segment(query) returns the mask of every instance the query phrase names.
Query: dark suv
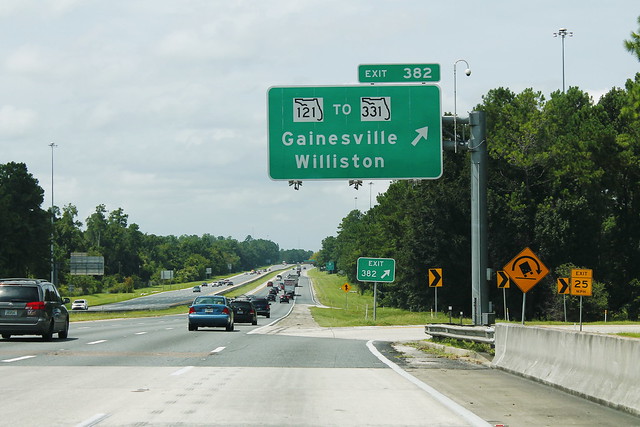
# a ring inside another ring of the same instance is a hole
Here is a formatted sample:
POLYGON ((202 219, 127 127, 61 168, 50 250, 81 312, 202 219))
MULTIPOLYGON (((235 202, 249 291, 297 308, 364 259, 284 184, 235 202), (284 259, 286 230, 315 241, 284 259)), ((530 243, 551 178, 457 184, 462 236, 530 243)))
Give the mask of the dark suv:
POLYGON ((67 338, 69 326, 69 314, 67 309, 64 305, 71 301, 67 298, 62 298, 53 284, 45 280, 35 279, 13 278, 9 279, 0 279, 0 333, 3 339, 8 339, 13 335, 42 335, 44 340, 50 340, 56 332, 61 340, 67 338))
POLYGON ((266 318, 270 318, 270 305, 269 301, 265 298, 253 298, 252 302, 256 309, 257 314, 266 316, 266 318))

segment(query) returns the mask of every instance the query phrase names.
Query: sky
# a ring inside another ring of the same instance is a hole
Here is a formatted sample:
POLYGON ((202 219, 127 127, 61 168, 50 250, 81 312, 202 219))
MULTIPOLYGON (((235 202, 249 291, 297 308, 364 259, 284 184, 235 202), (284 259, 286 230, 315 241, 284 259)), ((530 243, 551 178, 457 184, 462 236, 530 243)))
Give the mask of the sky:
POLYGON ((590 94, 595 102, 613 87, 621 87, 640 70, 639 62, 622 45, 638 27, 638 0, 541 0, 525 2, 509 0, 322 0, 2 0, 0 10, 0 163, 23 162, 45 191, 44 210, 51 206, 76 205, 82 223, 102 203, 109 212, 121 208, 143 233, 159 235, 206 235, 274 240, 282 249, 320 250, 322 239, 336 234, 341 220, 354 208, 364 212, 376 204, 376 196, 388 188, 389 180, 366 181, 357 191, 345 180, 305 181, 297 192, 287 181, 274 181, 268 175, 267 90, 275 86, 357 85, 359 64, 441 64, 441 113, 454 111, 454 63, 462 59, 470 65, 471 76, 464 75, 465 62, 458 62, 455 81, 457 114, 465 118, 489 90, 504 86, 517 93, 529 87, 548 96, 562 87, 562 39, 553 36, 562 27, 574 33, 564 41, 566 86, 576 86, 590 94))

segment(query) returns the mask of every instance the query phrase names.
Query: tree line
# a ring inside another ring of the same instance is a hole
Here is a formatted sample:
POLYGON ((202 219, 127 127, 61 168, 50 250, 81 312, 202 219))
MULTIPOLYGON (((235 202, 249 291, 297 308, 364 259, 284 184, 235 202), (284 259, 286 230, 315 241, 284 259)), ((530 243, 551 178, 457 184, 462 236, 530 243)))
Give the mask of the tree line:
MULTIPOLYGON (((571 268, 588 268, 594 270, 593 296, 583 298, 585 320, 602 319, 605 309, 611 318, 638 320, 640 312, 640 77, 639 72, 621 88, 613 88, 597 102, 577 87, 552 93, 548 99, 532 88, 516 93, 504 87, 490 90, 475 109, 487 114, 488 182, 488 235, 489 266, 497 271, 525 247, 530 247, 551 270, 550 274, 527 294, 526 317, 563 320, 565 300, 557 292, 556 278, 570 276, 571 268)), ((357 257, 387 257, 397 259, 396 283, 382 286, 380 294, 383 305, 420 310, 433 309, 434 293, 427 285, 428 268, 443 268, 443 285, 438 294, 439 310, 444 311, 450 306, 469 315, 471 311, 470 261, 470 162, 468 153, 444 152, 444 173, 440 179, 432 181, 396 181, 377 199, 378 204, 367 212, 351 211, 339 224, 337 235, 324 238, 317 260, 320 265, 332 260, 355 283, 357 257)), ((521 315, 522 292, 515 286, 506 290, 507 308, 512 318, 521 315)), ((503 292, 497 289, 495 275, 491 280, 491 300, 499 316, 505 316, 503 292)), ((566 297, 568 319, 578 320, 579 297, 566 297)), ((631 39, 625 42, 626 48, 640 60, 640 36, 633 32, 631 39)), ((371 283, 359 283, 361 291, 370 291, 371 283)), ((445 126, 444 132, 453 136, 453 129, 445 126)))
POLYGON ((183 282, 205 280, 211 277, 249 270, 284 261, 294 263, 309 260, 314 252, 300 249, 281 250, 273 241, 247 236, 242 242, 226 236, 205 235, 159 236, 142 232, 137 224, 129 223, 127 214, 120 208, 110 211, 101 203, 83 224, 78 218, 78 209, 70 203, 61 209, 55 207, 43 210, 44 192, 24 163, 10 162, 0 165, 0 263, 0 277, 24 277, 51 278, 51 239, 53 235, 54 280, 64 293, 71 284, 76 295, 103 292, 129 292, 152 283, 160 283, 161 270, 174 270, 174 281, 183 282), (104 276, 79 276, 70 274, 70 257, 75 251, 104 257, 104 276))

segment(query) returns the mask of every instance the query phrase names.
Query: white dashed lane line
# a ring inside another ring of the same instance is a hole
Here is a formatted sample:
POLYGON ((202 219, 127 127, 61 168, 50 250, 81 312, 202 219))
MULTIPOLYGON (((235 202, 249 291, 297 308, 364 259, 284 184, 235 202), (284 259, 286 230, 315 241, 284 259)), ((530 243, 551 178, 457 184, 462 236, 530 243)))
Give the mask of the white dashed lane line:
POLYGON ((2 360, 2 362, 9 363, 24 360, 37 357, 34 355, 26 355, 28 356, 24 356, 11 359, 2 360))
POLYGON ((96 340, 98 341, 93 341, 86 344, 88 345, 93 345, 103 343, 107 341, 108 340, 96 340))
POLYGON ((187 372, 193 368, 193 366, 187 366, 171 373, 172 376, 178 376, 183 374, 187 372))
POLYGON ((213 354, 218 353, 224 350, 227 347, 219 347, 215 349, 210 352, 210 354, 213 354))

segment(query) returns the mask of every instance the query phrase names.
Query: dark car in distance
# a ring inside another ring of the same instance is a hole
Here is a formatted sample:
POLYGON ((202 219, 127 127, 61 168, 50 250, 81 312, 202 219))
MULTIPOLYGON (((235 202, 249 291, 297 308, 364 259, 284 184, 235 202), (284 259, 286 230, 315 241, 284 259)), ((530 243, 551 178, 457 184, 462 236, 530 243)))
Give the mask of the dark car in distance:
POLYGON ((233 310, 234 314, 234 319, 236 323, 250 323, 253 325, 257 325, 257 314, 256 309, 252 301, 248 300, 235 300, 229 303, 229 305, 233 310))
POLYGON ((266 318, 270 318, 270 305, 269 301, 265 298, 259 297, 261 298, 253 298, 252 302, 256 309, 257 314, 260 315, 266 316, 266 318))
POLYGON ((9 339, 13 335, 41 335, 44 340, 51 340, 53 335, 57 333, 60 339, 68 338, 69 322, 69 313, 65 305, 70 302, 69 298, 62 298, 54 284, 48 281, 40 279, 11 278, 9 279, 0 279, 0 333, 3 339, 9 339))

